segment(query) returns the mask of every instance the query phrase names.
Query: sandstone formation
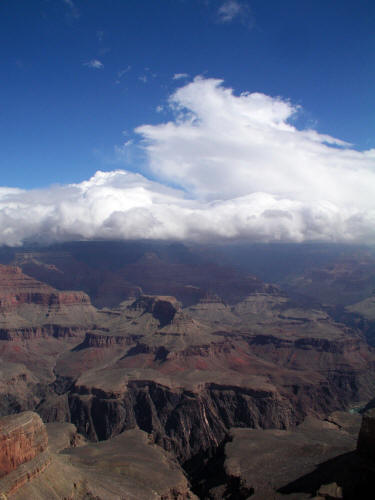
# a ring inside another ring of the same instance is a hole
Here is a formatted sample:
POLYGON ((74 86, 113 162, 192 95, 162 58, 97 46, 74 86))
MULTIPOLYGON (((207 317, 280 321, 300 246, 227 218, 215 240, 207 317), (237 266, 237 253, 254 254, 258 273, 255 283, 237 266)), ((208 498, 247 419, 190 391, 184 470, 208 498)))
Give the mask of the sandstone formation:
POLYGON ((95 322, 96 312, 91 305, 89 297, 85 293, 77 291, 66 292, 57 290, 22 273, 20 267, 0 265, 0 339, 7 340, 24 340, 52 336, 56 337, 75 336, 81 334, 84 327, 95 322))
POLYGON ((25 412, 19 414, 1 418, 0 421, 0 493, 6 496, 10 495, 25 484, 34 476, 42 472, 50 464, 50 457, 47 450, 48 442, 48 436, 44 425, 38 414, 31 412, 25 412))
POLYGON ((30 412, 1 418, 0 423, 0 472, 0 497, 15 500, 52 500, 94 498, 98 500, 119 500, 124 498, 145 500, 156 499, 185 500, 197 498, 190 491, 188 482, 177 463, 162 449, 154 445, 147 434, 137 429, 124 433, 111 440, 97 444, 86 444, 72 424, 48 424, 48 437, 46 428, 37 414, 30 412), (51 443, 47 450, 48 438, 51 443))
POLYGON ((85 305, 90 305, 89 298, 83 293, 74 291, 70 292, 60 292, 47 285, 32 278, 24 274, 20 267, 0 265, 0 312, 5 313, 15 309, 20 306, 27 304, 32 304, 49 307, 53 310, 62 306, 85 305))
POLYGON ((48 443, 48 437, 43 423, 38 415, 32 412, 26 412, 2 418, 0 420, 0 438, 1 442, 0 451, 0 476, 3 476, 14 470, 23 463, 31 460, 41 453, 46 450, 48 443))

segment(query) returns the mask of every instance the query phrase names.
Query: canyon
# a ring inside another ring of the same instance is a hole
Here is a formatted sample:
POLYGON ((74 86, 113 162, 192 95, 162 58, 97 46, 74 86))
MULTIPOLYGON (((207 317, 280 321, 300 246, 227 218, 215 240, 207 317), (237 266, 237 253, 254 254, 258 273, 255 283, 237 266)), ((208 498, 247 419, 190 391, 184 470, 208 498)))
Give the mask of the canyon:
MULTIPOLYGON (((45 249, 2 249, 0 260, 0 416, 17 427, 18 419, 30 418, 36 429, 41 425, 40 443, 6 463, 1 468, 3 495, 16 498, 132 498, 310 498, 312 493, 324 498, 343 491, 339 472, 331 475, 327 492, 314 471, 316 464, 335 460, 335 456, 356 454, 358 461, 374 433, 365 416, 356 453, 361 416, 348 413, 351 408, 365 406, 375 395, 375 355, 370 339, 372 316, 375 310, 371 287, 372 257, 357 256, 351 261, 338 255, 333 265, 331 254, 326 264, 319 259, 320 273, 310 270, 268 283, 238 267, 220 264, 209 249, 170 244, 86 242, 45 249), (345 281, 346 291, 334 302, 327 293, 345 281), (60 485, 50 479, 59 466, 63 472, 60 485), (293 483, 315 473, 313 485, 300 480, 301 490, 293 483), (319 302, 318 280, 321 284, 322 298, 319 302)), ((6 436, 7 423, 3 423, 0 434, 6 436)))

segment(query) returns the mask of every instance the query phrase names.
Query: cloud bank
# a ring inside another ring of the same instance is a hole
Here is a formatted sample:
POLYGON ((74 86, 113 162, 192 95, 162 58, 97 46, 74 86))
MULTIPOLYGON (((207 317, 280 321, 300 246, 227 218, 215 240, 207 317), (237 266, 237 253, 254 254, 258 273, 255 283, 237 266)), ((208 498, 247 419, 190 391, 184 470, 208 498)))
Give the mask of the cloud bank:
POLYGON ((375 150, 359 152, 344 142, 312 130, 298 130, 293 124, 293 119, 299 109, 288 101, 258 93, 245 93, 237 95, 220 80, 198 78, 180 88, 170 97, 169 104, 175 114, 175 120, 157 125, 143 125, 136 129, 148 158, 148 176, 121 170, 110 172, 98 172, 90 179, 81 183, 28 191, 11 188, 0 188, 0 244, 18 245, 27 240, 45 242, 95 238, 118 239, 186 239, 198 241, 238 239, 267 242, 274 241, 297 242, 307 241, 360 242, 375 243, 375 150))

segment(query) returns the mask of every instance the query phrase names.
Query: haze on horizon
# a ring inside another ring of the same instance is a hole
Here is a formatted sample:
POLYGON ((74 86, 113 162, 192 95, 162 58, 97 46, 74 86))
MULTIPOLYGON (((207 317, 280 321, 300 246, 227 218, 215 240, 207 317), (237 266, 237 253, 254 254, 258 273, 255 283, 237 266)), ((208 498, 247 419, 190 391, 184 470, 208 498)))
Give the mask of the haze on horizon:
MULTIPOLYGON (((284 6, 290 15, 278 25, 273 13, 254 1, 225 0, 218 2, 177 2, 177 7, 165 0, 154 21, 149 16, 156 11, 148 0, 139 2, 151 10, 140 17, 139 7, 132 2, 126 7, 114 0, 107 10, 100 0, 89 6, 82 1, 62 0, 57 7, 41 0, 32 14, 43 28, 41 37, 28 25, 29 33, 10 47, 5 64, 12 68, 4 92, 11 100, 3 106, 9 121, 3 121, 3 169, 7 183, 0 190, 0 244, 15 246, 27 241, 52 242, 79 239, 150 239, 291 242, 313 241, 375 243, 375 140, 370 136, 359 145, 351 144, 355 131, 341 124, 327 129, 333 116, 367 122, 371 119, 357 103, 370 99, 372 83, 359 89, 357 79, 374 76, 371 64, 360 66, 361 72, 349 81, 342 81, 338 61, 356 64, 358 38, 362 38, 362 58, 374 58, 373 43, 367 35, 369 13, 374 19, 375 9, 362 6, 351 20, 350 2, 333 2, 329 8, 322 2, 306 2, 305 12, 292 0, 284 6), (337 23, 321 44, 312 32, 307 42, 300 29, 309 14, 313 26, 333 16, 336 8, 337 23), (343 99, 352 90, 362 91, 341 104, 317 92, 316 80, 329 89, 335 81, 337 94, 343 99), (284 52, 276 58, 280 37, 261 47, 262 36, 277 29, 284 34, 284 52), (349 20, 354 24, 351 53, 338 45, 349 20), (169 15, 179 23, 181 34, 173 28, 164 34, 155 26, 169 15), (124 15, 124 25, 133 14, 132 32, 120 35, 118 17, 124 15), (197 40, 186 46, 192 23, 196 25, 197 40), (296 76, 299 70, 316 76, 315 83, 296 76), (49 76, 57 60, 62 81, 49 76), (171 37, 177 39, 175 53, 166 49, 171 37), (159 35, 159 58, 155 58, 153 43, 159 35), (80 59, 69 58, 79 41, 80 59), (125 40, 133 49, 126 48, 120 59, 120 46, 125 40), (143 28, 144 40, 136 39, 136 28, 143 28), (216 49, 221 51, 221 61, 212 60, 216 49), (51 143, 42 133, 51 126, 51 143), (28 125, 24 145, 18 138, 28 125), (302 41, 306 46, 301 55, 296 48, 302 41), (337 73, 334 77, 327 70, 329 63, 337 73), (335 48, 334 59, 324 52, 335 48), (240 57, 236 63, 231 54, 237 51, 240 57), (247 56, 253 63, 243 68, 247 56), (53 48, 41 50, 46 41, 53 48), (76 153, 75 166, 68 161, 76 153), (60 143, 55 136, 59 132, 63 134, 60 143), (329 101, 334 107, 326 114, 329 101), (34 184, 21 179, 35 178, 34 184), (302 91, 295 90, 299 79, 302 91), (64 51, 58 43, 67 42, 64 51), (318 123, 321 116, 326 129, 318 123), (344 141, 336 132, 345 133, 344 141), (207 40, 207 28, 213 40, 207 40)), ((8 1, 1 6, 8 18, 9 26, 27 23, 28 3, 20 1, 21 8, 16 13, 8 1)))

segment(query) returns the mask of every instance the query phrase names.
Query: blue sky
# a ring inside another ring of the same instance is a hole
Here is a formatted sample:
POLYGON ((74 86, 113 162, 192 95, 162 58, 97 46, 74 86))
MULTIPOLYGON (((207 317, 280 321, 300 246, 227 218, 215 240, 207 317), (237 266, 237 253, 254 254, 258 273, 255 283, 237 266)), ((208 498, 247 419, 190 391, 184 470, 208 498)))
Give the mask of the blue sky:
POLYGON ((235 240, 292 242, 319 241, 375 243, 375 5, 374 1, 307 0, 0 0, 1 101, 0 126, 0 244, 18 245, 25 241, 60 241, 99 238, 121 239, 136 238, 192 240, 235 240))
MULTIPOLYGON (((3 185, 31 188, 58 183, 76 182, 89 178, 97 169, 110 170, 123 167, 124 158, 116 154, 116 146, 120 146, 138 125, 164 122, 170 117, 168 111, 157 112, 174 90, 197 75, 221 79, 237 93, 254 91, 285 98, 302 108, 296 123, 298 127, 309 127, 352 143, 359 149, 375 148, 375 31, 375 5, 373 1, 305 0, 268 1, 260 0, 231 2, 218 0, 1 0, 0 5, 0 43, 2 72, 0 161, 3 185), (185 73, 190 77, 173 80, 173 75, 185 73)), ((133 151, 130 163, 125 168, 138 169, 143 161, 141 152, 133 151)))

